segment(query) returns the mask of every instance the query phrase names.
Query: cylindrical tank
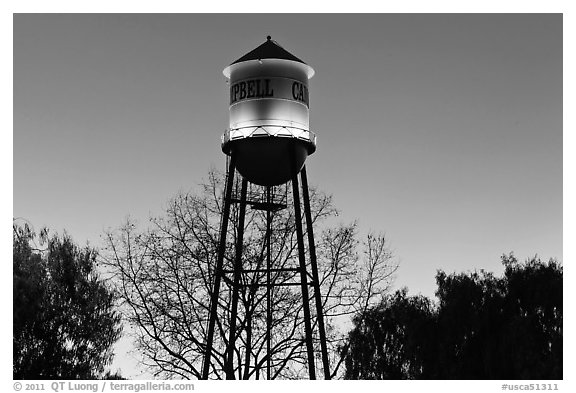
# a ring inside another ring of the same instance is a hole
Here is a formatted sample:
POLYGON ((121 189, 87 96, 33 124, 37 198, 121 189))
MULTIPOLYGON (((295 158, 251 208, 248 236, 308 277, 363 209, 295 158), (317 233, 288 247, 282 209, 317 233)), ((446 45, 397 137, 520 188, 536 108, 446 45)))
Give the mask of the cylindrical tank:
POLYGON ((268 36, 266 42, 234 62, 222 71, 229 80, 230 94, 229 120, 230 126, 222 138, 222 151, 228 155, 235 155, 237 168, 241 175, 251 182, 259 185, 268 186, 279 185, 285 183, 301 170, 308 155, 312 154, 316 148, 316 137, 309 129, 309 103, 308 80, 315 74, 312 68, 280 46, 268 36))

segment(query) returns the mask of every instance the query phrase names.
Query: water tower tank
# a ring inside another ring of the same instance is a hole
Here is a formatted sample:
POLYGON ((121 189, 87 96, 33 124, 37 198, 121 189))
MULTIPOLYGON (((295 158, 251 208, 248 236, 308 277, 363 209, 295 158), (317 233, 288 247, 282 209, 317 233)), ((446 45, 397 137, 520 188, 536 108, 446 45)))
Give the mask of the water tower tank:
POLYGON ((240 58, 224 69, 223 73, 229 80, 230 93, 229 128, 222 137, 222 149, 225 154, 235 156, 237 168, 241 175, 251 182, 259 185, 268 186, 279 185, 291 180, 292 176, 300 171, 307 157, 316 150, 316 137, 309 129, 309 104, 308 81, 314 74, 314 70, 301 60, 284 49, 268 36, 266 42, 240 58))

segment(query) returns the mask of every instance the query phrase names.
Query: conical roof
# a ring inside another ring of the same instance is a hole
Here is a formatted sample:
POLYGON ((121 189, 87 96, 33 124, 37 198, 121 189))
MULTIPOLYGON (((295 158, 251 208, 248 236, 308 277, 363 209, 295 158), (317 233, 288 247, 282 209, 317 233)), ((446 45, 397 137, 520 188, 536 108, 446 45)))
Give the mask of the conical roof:
POLYGON ((283 48, 275 41, 271 39, 271 36, 267 36, 267 41, 262 44, 256 48, 235 61, 230 65, 242 62, 251 60, 270 59, 282 59, 294 61, 306 64, 306 63, 283 48))
POLYGON ((249 61, 257 61, 265 59, 269 59, 273 60, 276 59, 293 61, 302 64, 302 66, 306 71, 308 78, 310 78, 315 74, 314 69, 303 61, 280 46, 276 41, 272 40, 270 36, 267 36, 267 41, 235 61, 222 71, 226 78, 230 78, 231 70, 238 65, 237 64, 249 61))

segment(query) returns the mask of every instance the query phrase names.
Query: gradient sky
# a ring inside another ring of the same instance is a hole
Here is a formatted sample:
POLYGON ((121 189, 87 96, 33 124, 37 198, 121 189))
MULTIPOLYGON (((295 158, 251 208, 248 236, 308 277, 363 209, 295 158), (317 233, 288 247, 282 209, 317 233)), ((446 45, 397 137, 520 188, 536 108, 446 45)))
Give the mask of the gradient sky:
POLYGON ((28 219, 37 229, 45 225, 60 232, 65 228, 78 243, 100 246, 103 230, 120 225, 129 214, 144 224, 149 216, 160 214, 168 199, 181 190, 194 190, 212 167, 224 170, 225 158, 220 149, 220 137, 228 123, 228 89, 221 69, 272 36, 283 47, 312 66, 317 72, 310 82, 310 125, 318 137, 318 151, 307 160, 309 181, 333 196, 343 221, 358 219, 361 231, 384 231, 401 264, 395 286, 408 286, 410 294, 434 295, 436 269, 454 272, 484 269, 501 274, 500 255, 513 251, 521 261, 536 254, 543 259, 562 257, 562 14, 430 14, 200 15, 196 14, 160 15, 43 15, 21 14, 14 16, 13 216, 28 219))

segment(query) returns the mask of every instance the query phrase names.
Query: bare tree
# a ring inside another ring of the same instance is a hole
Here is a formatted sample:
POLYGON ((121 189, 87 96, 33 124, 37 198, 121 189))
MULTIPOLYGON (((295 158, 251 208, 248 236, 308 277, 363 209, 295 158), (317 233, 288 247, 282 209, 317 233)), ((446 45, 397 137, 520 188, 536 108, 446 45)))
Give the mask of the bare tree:
MULTIPOLYGON (((142 351, 145 363, 159 376, 165 378, 201 378, 201 362, 205 353, 206 330, 219 235, 224 175, 211 171, 199 194, 180 193, 169 203, 163 216, 152 219, 149 229, 138 230, 135 223, 130 221, 117 230, 106 233, 107 246, 102 261, 113 277, 122 299, 126 318, 135 329, 137 347, 142 351)), ((266 213, 259 210, 247 209, 242 260, 243 268, 256 271, 242 275, 239 297, 236 344, 234 351, 235 376, 239 379, 263 379, 267 361, 267 333, 271 334, 271 361, 272 378, 294 379, 307 377, 304 325, 301 294, 298 286, 272 287, 273 319, 271 329, 267 329, 266 316, 267 309, 265 273, 260 272, 266 265, 266 213)), ((334 376, 340 376, 341 350, 345 338, 342 327, 354 313, 380 301, 380 295, 387 290, 398 267, 382 235, 368 235, 361 258, 357 250, 360 246, 356 223, 329 225, 338 214, 329 196, 311 189, 311 208, 317 240, 317 252, 328 344, 334 376)), ((271 261, 275 269, 290 268, 298 265, 294 209, 287 208, 273 213, 271 240, 271 261)), ((231 291, 228 285, 221 285, 211 368, 211 378, 224 378, 224 362, 230 322, 231 291)), ((234 262, 237 227, 230 225, 223 269, 231 272, 234 262)), ((276 283, 297 282, 296 272, 279 271, 272 272, 272 280, 276 283)), ((235 222, 240 209, 233 204, 230 222, 235 222)), ((312 321, 315 330, 317 319, 313 312, 312 321)), ((313 342, 319 347, 318 337, 313 342)))

